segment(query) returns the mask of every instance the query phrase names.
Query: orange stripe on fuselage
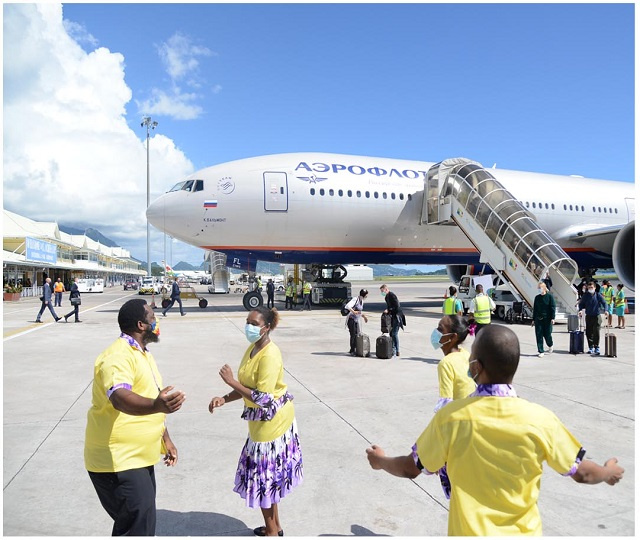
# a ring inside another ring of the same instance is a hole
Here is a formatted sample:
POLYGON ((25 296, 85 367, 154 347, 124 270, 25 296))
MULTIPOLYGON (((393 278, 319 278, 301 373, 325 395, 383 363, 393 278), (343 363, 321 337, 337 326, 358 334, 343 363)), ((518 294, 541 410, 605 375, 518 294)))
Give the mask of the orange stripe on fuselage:
MULTIPOLYGON (((237 251, 310 251, 325 252, 329 251, 344 252, 379 252, 414 253, 418 252, 425 253, 441 252, 450 253, 463 253, 478 252, 473 248, 404 248, 382 247, 329 247, 279 246, 199 246, 204 249, 223 252, 228 250, 237 251)), ((561 248, 567 252, 593 252, 598 251, 590 246, 585 248, 561 248)))

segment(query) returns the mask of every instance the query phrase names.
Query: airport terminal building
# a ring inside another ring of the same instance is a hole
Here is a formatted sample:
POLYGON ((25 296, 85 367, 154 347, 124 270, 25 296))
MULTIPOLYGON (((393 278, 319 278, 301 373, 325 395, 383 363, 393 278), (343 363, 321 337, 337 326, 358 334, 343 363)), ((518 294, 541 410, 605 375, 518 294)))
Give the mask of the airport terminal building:
POLYGON ((75 277, 79 278, 79 287, 82 292, 100 292, 101 288, 118 285, 128 280, 136 280, 147 273, 139 262, 132 258, 129 251, 121 247, 108 247, 84 235, 74 235, 61 232, 56 222, 38 222, 3 209, 3 289, 7 291, 7 286, 22 286, 21 296, 40 296, 45 277, 51 277, 54 282, 60 276, 67 290, 75 277))

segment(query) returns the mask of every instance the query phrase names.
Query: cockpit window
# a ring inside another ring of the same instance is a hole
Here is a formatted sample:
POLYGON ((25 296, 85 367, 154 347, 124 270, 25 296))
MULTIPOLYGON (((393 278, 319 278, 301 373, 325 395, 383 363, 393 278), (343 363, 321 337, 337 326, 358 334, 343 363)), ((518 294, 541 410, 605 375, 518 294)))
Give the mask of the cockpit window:
POLYGON ((194 180, 189 180, 185 182, 184 185, 181 189, 187 191, 191 191, 191 189, 194 183, 194 180))
POLYGON ((183 187, 185 183, 186 182, 182 181, 173 186, 169 191, 171 192, 178 191, 179 191, 184 188, 183 187))
POLYGON ((202 191, 203 191, 204 188, 203 184, 203 180, 196 180, 195 183, 193 190, 193 192, 202 191))

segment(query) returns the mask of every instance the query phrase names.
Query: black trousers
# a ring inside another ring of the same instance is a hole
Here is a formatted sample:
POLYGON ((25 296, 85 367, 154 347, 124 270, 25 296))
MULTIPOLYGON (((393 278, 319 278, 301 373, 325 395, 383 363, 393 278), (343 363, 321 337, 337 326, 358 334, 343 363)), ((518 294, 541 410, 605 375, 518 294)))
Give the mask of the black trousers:
POLYGON ((588 341, 588 345, 590 349, 595 347, 599 348, 600 336, 600 331, 601 323, 599 315, 594 316, 586 315, 586 326, 585 333, 588 341))
POLYGON ((274 294, 267 293, 267 306, 268 308, 271 304, 272 309, 274 306, 274 294))
POLYGON ((356 340, 359 329, 359 325, 357 321, 353 317, 349 317, 347 321, 347 327, 349 331, 350 335, 350 353, 356 353, 356 340))
POLYGON ((154 536, 156 524, 156 485, 153 465, 149 467, 113 473, 98 473, 89 471, 89 475, 103 507, 114 521, 112 536, 154 536))
POLYGON ((74 309, 63 317, 67 318, 67 319, 73 315, 75 315, 75 321, 78 321, 79 319, 79 305, 75 304, 77 305, 74 305, 74 309))

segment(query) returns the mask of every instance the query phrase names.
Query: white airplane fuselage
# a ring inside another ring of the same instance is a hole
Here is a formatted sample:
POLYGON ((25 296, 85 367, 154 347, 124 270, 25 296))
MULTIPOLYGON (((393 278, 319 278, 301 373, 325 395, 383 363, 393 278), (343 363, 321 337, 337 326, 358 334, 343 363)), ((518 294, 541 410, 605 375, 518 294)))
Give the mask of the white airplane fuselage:
MULTIPOLYGON (((290 153, 243 159, 209 167, 193 173, 179 184, 152 203, 147 211, 148 220, 157 228, 191 245, 227 253, 229 266, 254 266, 256 261, 339 264, 358 263, 458 265, 478 262, 479 253, 458 227, 445 225, 421 225, 424 183, 424 176, 433 163, 383 158, 322 153, 290 153)), ((491 174, 533 214, 537 222, 583 268, 611 268, 614 241, 620 229, 634 221, 634 187, 631 183, 496 169, 490 169, 491 174)))

